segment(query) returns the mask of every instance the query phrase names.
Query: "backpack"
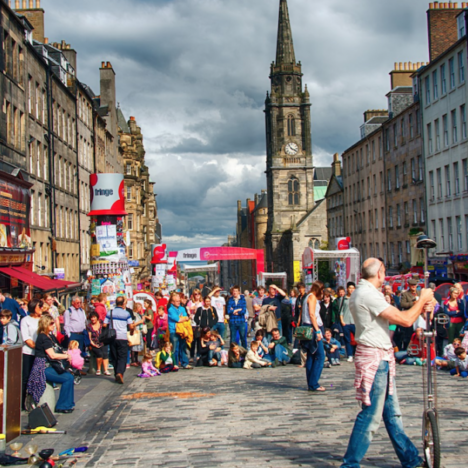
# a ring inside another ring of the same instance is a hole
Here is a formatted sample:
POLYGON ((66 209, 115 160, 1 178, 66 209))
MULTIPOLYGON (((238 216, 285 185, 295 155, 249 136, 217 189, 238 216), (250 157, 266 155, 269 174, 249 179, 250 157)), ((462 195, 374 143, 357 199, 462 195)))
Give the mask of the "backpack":
POLYGON ((6 332, 8 336, 8 329, 12 326, 16 332, 16 341, 12 344, 15 345, 19 345, 23 346, 24 344, 24 340, 23 340, 21 332, 19 328, 14 321, 10 321, 6 326, 4 332, 5 334, 6 332))

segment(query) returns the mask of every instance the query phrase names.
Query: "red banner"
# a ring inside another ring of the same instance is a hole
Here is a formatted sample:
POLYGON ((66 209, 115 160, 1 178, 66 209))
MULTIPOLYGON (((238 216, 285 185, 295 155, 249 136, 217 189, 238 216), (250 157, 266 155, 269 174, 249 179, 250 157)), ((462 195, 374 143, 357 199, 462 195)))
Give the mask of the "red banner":
POLYGON ((30 206, 30 190, 1 179, 0 179, 0 248, 19 248, 29 250, 32 248, 32 244, 30 234, 30 224, 29 220, 30 206))

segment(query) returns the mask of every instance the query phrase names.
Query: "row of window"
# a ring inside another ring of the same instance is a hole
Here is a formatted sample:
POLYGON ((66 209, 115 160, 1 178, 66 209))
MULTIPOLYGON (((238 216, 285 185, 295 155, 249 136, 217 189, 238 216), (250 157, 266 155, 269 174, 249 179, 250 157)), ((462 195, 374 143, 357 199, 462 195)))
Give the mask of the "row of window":
POLYGON ((18 83, 22 86, 24 85, 23 81, 24 71, 24 52, 22 46, 17 43, 8 33, 7 31, 4 31, 4 35, 3 40, 5 72, 18 83))
POLYGON ((53 113, 53 130, 58 137, 68 144, 74 149, 76 145, 76 128, 75 119, 68 114, 65 109, 62 109, 60 105, 54 100, 52 109, 53 113))
POLYGON ((78 160, 80 165, 91 172, 93 169, 93 152, 92 143, 83 138, 83 136, 80 136, 78 147, 78 160))
POLYGON ((449 127, 448 114, 444 114, 442 117, 442 142, 441 139, 441 126, 440 119, 436 119, 433 123, 428 123, 426 128, 427 130, 427 150, 428 154, 432 154, 441 150, 442 148, 441 142, 444 148, 448 148, 450 144, 456 144, 460 138, 463 140, 467 138, 466 106, 462 105, 459 109, 460 122, 461 126, 459 131, 457 115, 457 110, 455 109, 450 112, 451 134, 451 140, 449 137, 449 127), (435 135, 435 147, 433 141, 435 135), (433 134, 433 127, 435 134, 433 134))
POLYGON ((421 119, 419 110, 417 110, 413 113, 409 113, 407 117, 404 115, 400 118, 399 123, 397 122, 393 124, 391 129, 386 127, 385 132, 385 148, 388 153, 390 151, 393 143, 393 148, 397 148, 399 144, 399 137, 401 145, 405 143, 405 139, 408 135, 410 140, 417 136, 419 136, 421 131, 420 126, 421 119), (390 130, 392 130, 392 135, 390 134, 390 130))
POLYGON ((92 128, 93 116, 93 111, 92 106, 86 98, 80 93, 78 93, 78 97, 77 101, 78 105, 78 115, 79 119, 83 121, 88 127, 88 128, 92 128))
POLYGON ((330 235, 330 237, 337 237, 344 236, 344 229, 342 216, 341 215, 338 217, 334 218, 330 218, 328 222, 328 228, 330 235))
MULTIPOLYGON (((395 165, 393 171, 390 169, 387 170, 387 188, 388 192, 391 192, 393 188, 397 190, 401 189, 399 188, 408 184, 408 178, 407 163, 403 162, 401 169, 399 165, 395 165)), ((424 177, 424 168, 421 154, 415 158, 411 158, 410 162, 411 168, 411 183, 417 183, 423 181, 424 177)))
POLYGON ((7 131, 6 140, 7 138, 7 144, 15 148, 20 151, 25 151, 25 117, 23 112, 17 108, 12 104, 6 100, 5 104, 7 131))
POLYGON ((77 183, 78 178, 76 165, 72 165, 72 163, 68 162, 60 156, 55 155, 55 184, 59 187, 76 195, 77 193, 77 183))
POLYGON ((82 230, 81 233, 80 240, 81 256, 81 260, 83 264, 89 264, 90 262, 90 237, 86 230, 82 230))
MULTIPOLYGON (((403 206, 396 204, 394 209, 392 205, 388 209, 388 227, 392 228, 396 227, 399 228, 403 225, 407 226, 411 223, 416 224, 425 222, 425 210, 424 199, 420 197, 419 202, 415 199, 410 202, 404 202, 403 206), (410 214, 410 203, 411 203, 412 214, 410 214)), ((357 213, 346 218, 346 232, 355 234, 364 232, 368 229, 370 231, 379 229, 379 209, 368 210, 367 220, 366 224, 366 213, 357 213)), ((386 221, 385 208, 381 207, 380 211, 381 228, 386 229, 386 221)))
POLYGON ((461 50, 457 55, 450 58, 437 69, 434 70, 431 75, 426 76, 424 81, 425 91, 425 102, 428 106, 432 101, 436 101, 440 96, 444 96, 449 88, 449 90, 455 89, 457 82, 461 84, 465 82, 465 66, 463 53, 461 50), (447 80, 447 67, 448 69, 448 83, 447 80))
POLYGON ((463 227, 462 225, 463 221, 461 216, 442 218, 435 220, 431 220, 431 230, 430 235, 437 240, 437 247, 438 251, 461 251, 465 248, 468 249, 468 215, 465 215, 465 233, 466 235, 465 246, 463 246, 463 227))
POLYGON ((88 182, 80 181, 80 210, 81 210, 87 213, 90 211, 90 190, 88 182))
MULTIPOLYGON (((345 176, 350 175, 357 171, 359 171, 364 168, 364 152, 362 147, 359 149, 352 153, 343 157, 343 172, 345 176)), ((377 145, 375 139, 365 145, 365 152, 366 164, 368 165, 372 162, 376 162, 376 158, 381 159, 382 155, 381 146, 381 137, 378 137, 377 145)))
MULTIPOLYGON (((402 242, 400 241, 396 243, 393 242, 389 243, 390 253, 390 261, 391 265, 396 265, 397 263, 410 262, 411 260, 411 245, 409 239, 408 241, 402 242)), ((374 243, 369 243, 369 247, 366 243, 357 247, 362 253, 363 258, 367 258, 367 254, 368 252, 370 257, 383 257, 385 265, 387 262, 387 256, 386 243, 382 243, 382 251, 378 242, 374 243), (369 252, 366 251, 369 249, 369 252)))
POLYGON ((447 197, 456 196, 460 194, 462 190, 466 192, 468 189, 468 159, 466 158, 462 160, 462 168, 461 179, 460 176, 460 169, 458 161, 450 165, 445 165, 444 168, 437 168, 435 172, 436 180, 434 176, 434 171, 429 171, 430 195, 430 201, 435 201, 435 199, 441 200, 444 196, 447 197))

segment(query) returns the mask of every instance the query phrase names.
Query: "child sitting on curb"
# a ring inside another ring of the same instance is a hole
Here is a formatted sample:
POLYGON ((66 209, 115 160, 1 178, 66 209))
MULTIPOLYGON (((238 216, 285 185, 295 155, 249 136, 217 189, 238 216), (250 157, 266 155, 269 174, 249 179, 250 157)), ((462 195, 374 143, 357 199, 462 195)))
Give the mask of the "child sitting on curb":
POLYGON ((456 354, 456 350, 461 346, 461 341, 459 338, 455 338, 452 344, 447 345, 444 349, 444 354, 443 358, 436 358, 435 364, 442 369, 450 370, 455 369, 455 363, 457 358, 456 354))
POLYGON ((162 350, 158 352, 155 358, 155 365, 159 370, 162 373, 176 372, 180 369, 174 363, 174 356, 172 350, 172 344, 169 342, 163 342, 159 344, 162 350))
POLYGON ((340 362, 340 352, 341 346, 340 342, 336 339, 332 337, 332 333, 331 329, 326 329, 325 331, 323 343, 327 358, 329 363, 333 366, 341 365, 340 362))
POLYGON ((23 344, 22 336, 18 325, 16 321, 12 320, 12 313, 9 309, 4 309, 0 311, 0 322, 3 327, 3 334, 2 345, 8 345, 23 344))
POLYGON ((250 348, 246 355, 245 361, 243 365, 244 369, 250 369, 271 366, 271 363, 265 360, 261 359, 258 353, 259 344, 255 341, 252 341, 250 348))
POLYGON ((220 334, 217 330, 212 330, 211 333, 211 340, 213 340, 209 343, 213 345, 216 346, 215 351, 219 353, 221 357, 221 365, 225 366, 228 362, 228 353, 224 348, 225 343, 220 334))
POLYGON ((455 364, 455 368, 450 370, 450 374, 453 376, 460 377, 460 376, 464 378, 468 377, 468 358, 466 350, 460 346, 455 350, 456 358, 455 364))
POLYGON ((161 374, 152 363, 153 358, 152 354, 148 352, 144 356, 142 363, 142 371, 138 376, 141 378, 148 378, 157 376, 161 375, 161 374))
POLYGON ((247 353, 246 349, 238 345, 234 342, 231 342, 230 347, 228 354, 228 367, 233 368, 242 368, 245 361, 245 357, 247 353))

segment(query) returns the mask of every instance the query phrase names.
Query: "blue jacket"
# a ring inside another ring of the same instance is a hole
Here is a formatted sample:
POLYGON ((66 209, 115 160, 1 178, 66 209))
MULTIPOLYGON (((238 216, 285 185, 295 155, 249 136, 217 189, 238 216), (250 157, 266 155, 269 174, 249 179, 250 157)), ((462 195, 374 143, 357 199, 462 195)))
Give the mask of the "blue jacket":
POLYGON ((333 346, 337 346, 338 349, 341 349, 341 345, 339 341, 334 338, 331 338, 329 343, 324 338, 323 343, 324 347, 326 351, 329 351, 332 345, 333 346))
POLYGON ((444 312, 451 318, 465 318, 465 304, 463 300, 457 300, 457 301, 459 312, 450 311, 449 308, 448 304, 444 304, 444 312))
POLYGON ((19 305, 17 301, 13 299, 6 297, 3 303, 0 304, 2 310, 9 309, 12 313, 12 320, 19 323, 20 318, 24 315, 21 310, 19 305))
POLYGON ((173 304, 169 306, 168 311, 168 317, 169 333, 175 333, 176 331, 176 325, 179 321, 179 317, 182 316, 188 316, 186 309, 182 306, 182 305, 177 308, 173 304))
POLYGON ((227 304, 227 312, 230 318, 230 323, 241 323, 245 322, 245 316, 247 309, 247 307, 244 295, 240 295, 237 305, 236 304, 234 298, 230 297, 227 304), (235 316, 233 311, 238 309, 242 309, 235 316))

